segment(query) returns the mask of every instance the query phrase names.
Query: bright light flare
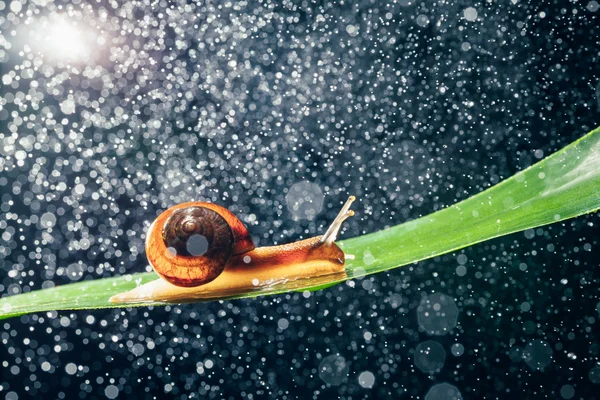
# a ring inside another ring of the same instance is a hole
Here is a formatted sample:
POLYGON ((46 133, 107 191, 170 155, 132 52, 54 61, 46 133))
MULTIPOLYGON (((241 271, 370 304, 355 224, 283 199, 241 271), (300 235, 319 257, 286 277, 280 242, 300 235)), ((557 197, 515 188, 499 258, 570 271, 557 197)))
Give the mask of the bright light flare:
POLYGON ((95 37, 90 29, 80 24, 63 16, 54 16, 36 22, 29 33, 29 47, 34 51, 42 55, 48 60, 59 62, 79 63, 89 61, 91 57, 103 39, 102 37, 95 37))

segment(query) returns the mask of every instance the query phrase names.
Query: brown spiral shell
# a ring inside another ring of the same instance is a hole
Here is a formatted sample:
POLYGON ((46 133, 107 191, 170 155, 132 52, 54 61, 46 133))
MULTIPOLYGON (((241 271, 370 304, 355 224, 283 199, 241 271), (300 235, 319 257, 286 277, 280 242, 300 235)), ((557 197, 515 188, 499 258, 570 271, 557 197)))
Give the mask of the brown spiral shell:
POLYGON ((146 245, 146 250, 149 261, 157 273, 163 278, 176 286, 189 287, 199 286, 210 282, 220 275, 230 259, 232 255, 238 254, 252 250, 254 246, 249 235, 241 222, 227 210, 211 203, 191 202, 175 206, 161 214, 151 226, 146 245))
POLYGON ((189 207, 174 211, 166 222, 163 227, 162 236, 167 248, 174 249, 177 255, 198 257, 203 255, 210 256, 220 255, 226 253, 230 255, 231 250, 233 247, 233 234, 226 220, 214 211, 203 207, 189 207), (208 244, 204 247, 199 243, 204 241, 208 244), (200 238, 205 239, 200 241, 193 239, 200 238))

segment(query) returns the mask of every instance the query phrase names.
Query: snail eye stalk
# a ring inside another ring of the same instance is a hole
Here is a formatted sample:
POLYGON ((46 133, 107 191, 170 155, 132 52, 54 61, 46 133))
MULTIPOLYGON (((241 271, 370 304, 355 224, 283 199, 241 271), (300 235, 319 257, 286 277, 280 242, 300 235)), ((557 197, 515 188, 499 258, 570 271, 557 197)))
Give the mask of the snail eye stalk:
POLYGON ((335 242, 341 228, 342 223, 348 218, 354 215, 354 211, 350 210, 351 204, 356 200, 355 196, 350 196, 326 232, 321 239, 321 243, 326 245, 330 245, 335 242))

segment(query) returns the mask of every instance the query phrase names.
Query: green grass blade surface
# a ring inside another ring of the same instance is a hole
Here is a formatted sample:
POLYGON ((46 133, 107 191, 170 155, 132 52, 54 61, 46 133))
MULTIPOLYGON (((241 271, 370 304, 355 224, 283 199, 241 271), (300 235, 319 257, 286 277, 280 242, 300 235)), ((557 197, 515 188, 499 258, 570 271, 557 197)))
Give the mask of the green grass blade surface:
MULTIPOLYGON (((338 242, 346 253, 354 255, 354 259, 347 260, 347 275, 324 276, 284 283, 247 292, 207 297, 206 300, 244 298, 302 290, 314 290, 327 287, 344 280, 384 271, 446 253, 486 240, 519 231, 556 222, 594 211, 600 208, 600 129, 596 129, 584 137, 538 163, 489 189, 455 205, 421 218, 378 232, 338 242)), ((86 281, 17 295, 0 299, 0 319, 35 312, 116 307, 107 301, 111 296, 157 278, 155 273, 141 273, 119 277, 86 281)))

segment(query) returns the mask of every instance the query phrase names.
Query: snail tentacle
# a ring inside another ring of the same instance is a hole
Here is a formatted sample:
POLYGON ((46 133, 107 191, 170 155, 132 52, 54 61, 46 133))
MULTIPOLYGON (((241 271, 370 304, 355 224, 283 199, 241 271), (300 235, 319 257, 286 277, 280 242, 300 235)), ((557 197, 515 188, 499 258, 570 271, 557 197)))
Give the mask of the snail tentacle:
POLYGON ((354 196, 350 196, 326 232, 321 238, 321 243, 328 245, 334 243, 341 228, 343 222, 348 218, 354 215, 354 211, 350 210, 351 204, 355 201, 356 197, 354 196))

